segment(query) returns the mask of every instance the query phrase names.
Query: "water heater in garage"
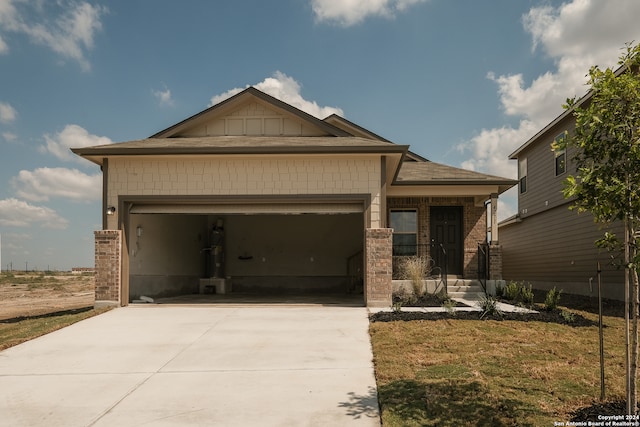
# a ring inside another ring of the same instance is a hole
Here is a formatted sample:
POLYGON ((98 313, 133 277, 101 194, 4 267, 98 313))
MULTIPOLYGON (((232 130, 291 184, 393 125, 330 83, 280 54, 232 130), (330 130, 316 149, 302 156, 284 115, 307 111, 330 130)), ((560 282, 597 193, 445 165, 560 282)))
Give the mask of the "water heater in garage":
POLYGON ((210 234, 210 263, 209 261, 210 270, 208 276, 211 278, 224 278, 224 232, 223 221, 222 219, 218 219, 212 228, 210 234))

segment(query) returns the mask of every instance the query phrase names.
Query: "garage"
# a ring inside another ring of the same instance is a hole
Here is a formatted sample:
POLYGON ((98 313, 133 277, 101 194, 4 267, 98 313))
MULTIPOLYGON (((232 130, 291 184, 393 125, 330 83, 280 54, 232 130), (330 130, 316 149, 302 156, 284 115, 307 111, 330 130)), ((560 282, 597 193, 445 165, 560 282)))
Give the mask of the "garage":
POLYGON ((125 203, 125 224, 128 253, 128 288, 129 302, 137 300, 142 296, 158 298, 198 294, 307 295, 341 295, 362 293, 363 251, 365 215, 363 200, 336 200, 321 199, 312 202, 301 200, 296 203, 270 200, 239 203, 235 201, 204 203, 171 203, 145 200, 125 203))

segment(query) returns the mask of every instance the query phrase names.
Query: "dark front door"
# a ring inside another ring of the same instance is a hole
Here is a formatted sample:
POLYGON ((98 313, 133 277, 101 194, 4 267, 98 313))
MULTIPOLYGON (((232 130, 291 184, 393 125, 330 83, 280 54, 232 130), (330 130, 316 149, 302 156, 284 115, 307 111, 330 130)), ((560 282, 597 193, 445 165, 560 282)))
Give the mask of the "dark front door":
POLYGON ((431 254, 436 266, 444 273, 451 275, 462 275, 463 253, 462 222, 462 207, 432 207, 430 212, 431 254))

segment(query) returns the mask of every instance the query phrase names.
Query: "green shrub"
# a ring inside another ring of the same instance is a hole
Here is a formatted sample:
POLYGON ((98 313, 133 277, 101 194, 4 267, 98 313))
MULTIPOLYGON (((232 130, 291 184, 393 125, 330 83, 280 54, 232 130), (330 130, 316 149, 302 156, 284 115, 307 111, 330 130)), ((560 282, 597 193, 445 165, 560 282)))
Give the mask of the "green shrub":
POLYGON ((549 290, 545 298, 544 305, 546 310, 550 311, 554 310, 558 307, 562 291, 563 290, 557 290, 555 287, 549 290))
POLYGON ((504 287, 503 295, 506 300, 513 301, 517 301, 519 296, 520 296, 520 287, 518 283, 513 281, 512 281, 507 284, 505 288, 504 287))
POLYGON ((479 303, 480 308, 482 312, 480 319, 484 318, 486 316, 502 316, 502 312, 498 306, 498 300, 491 296, 487 295, 482 298, 479 303))
POLYGON ((392 311, 395 313, 400 313, 402 309, 403 303, 403 301, 401 300, 397 300, 392 303, 392 311))
POLYGON ((496 297, 498 298, 502 298, 504 295, 504 287, 501 285, 496 285, 495 292, 496 297))
POLYGON ((533 293, 531 284, 527 287, 523 285, 520 289, 520 294, 522 301, 522 302, 525 306, 529 306, 533 305, 534 299, 534 293, 533 293))
POLYGON ((565 310, 561 310, 561 313, 560 313, 563 319, 568 323, 573 323, 573 322, 575 319, 575 314, 572 312, 565 310))
POLYGON ((447 299, 442 301, 442 306, 446 312, 452 316, 456 316, 455 306, 456 308, 456 302, 451 299, 447 299))

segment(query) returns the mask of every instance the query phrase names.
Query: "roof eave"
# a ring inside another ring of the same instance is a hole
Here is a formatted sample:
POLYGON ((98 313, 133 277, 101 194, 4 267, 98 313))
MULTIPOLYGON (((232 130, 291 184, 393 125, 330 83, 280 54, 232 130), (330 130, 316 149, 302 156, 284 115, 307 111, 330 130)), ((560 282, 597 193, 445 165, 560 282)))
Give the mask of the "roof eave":
POLYGON ((424 180, 422 181, 394 181, 391 185, 398 186, 453 186, 451 185, 460 186, 497 186, 499 189, 499 194, 501 194, 518 184, 517 180, 484 181, 474 180, 424 180))
POLYGON ((153 148, 113 148, 108 146, 100 147, 88 147, 71 149, 74 153, 83 157, 94 156, 102 156, 106 157, 113 156, 164 155, 229 155, 236 154, 240 155, 281 154, 362 154, 366 153, 377 154, 395 153, 403 154, 408 150, 408 146, 399 145, 381 146, 350 146, 318 146, 290 147, 284 146, 278 147, 165 147, 157 149, 153 148))

